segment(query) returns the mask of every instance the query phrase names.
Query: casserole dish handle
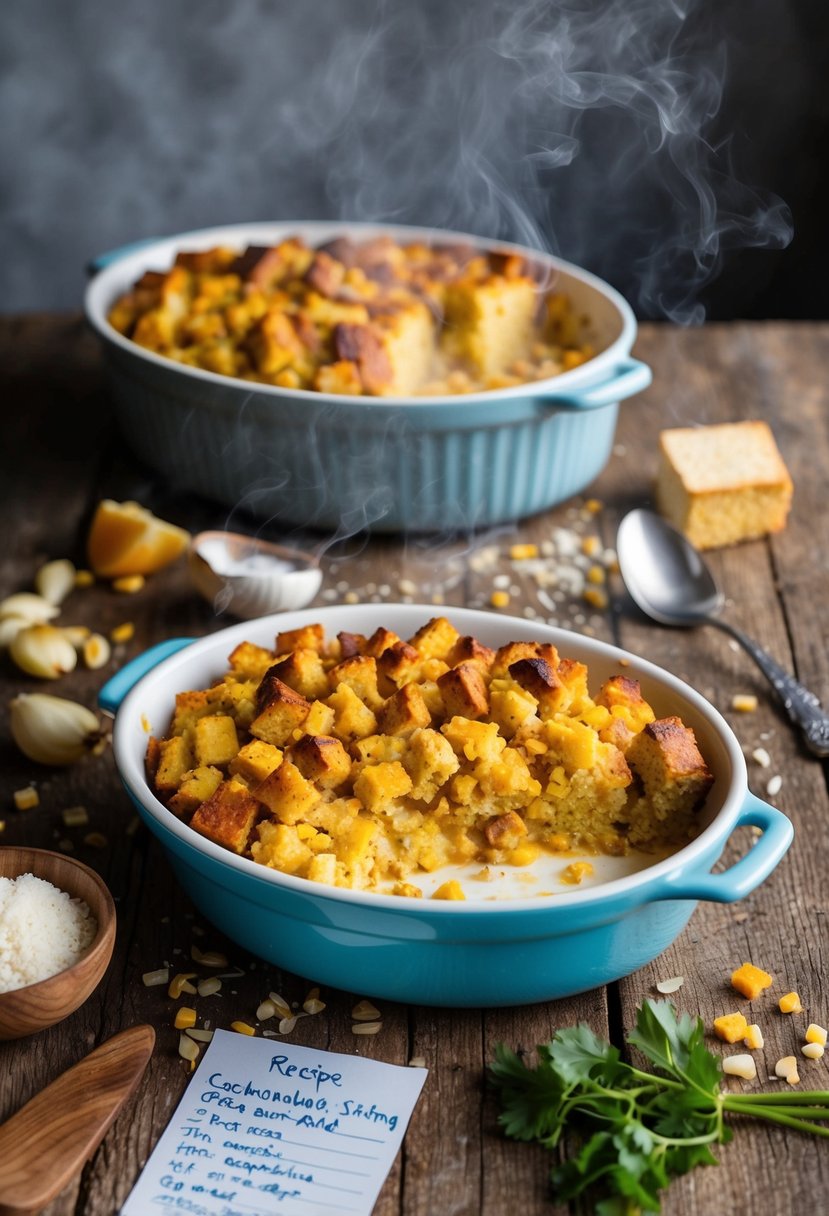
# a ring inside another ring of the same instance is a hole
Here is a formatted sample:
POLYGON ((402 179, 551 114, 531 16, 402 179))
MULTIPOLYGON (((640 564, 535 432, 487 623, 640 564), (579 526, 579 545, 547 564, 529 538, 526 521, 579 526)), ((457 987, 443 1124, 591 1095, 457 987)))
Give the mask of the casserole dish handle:
POLYGON ((144 238, 117 248, 100 253, 89 260, 85 268, 87 274, 90 278, 116 261, 142 248, 156 243, 158 238, 144 238))
POLYGON ((541 402, 557 409, 566 410, 589 410, 616 403, 641 391, 649 386, 652 380, 652 373, 649 366, 633 358, 627 358, 613 367, 606 377, 587 386, 558 395, 555 390, 545 393, 538 398, 541 402))
POLYGON ((114 716, 126 696, 140 679, 164 660, 193 642, 195 638, 174 638, 160 642, 129 662, 104 684, 98 695, 98 706, 104 713, 114 716))
POLYGON ((786 852, 793 838, 793 828, 789 819, 780 811, 749 793, 734 827, 751 826, 760 828, 763 833, 745 855, 732 866, 720 873, 686 871, 664 877, 651 899, 688 899, 730 903, 743 898, 767 878, 786 852))

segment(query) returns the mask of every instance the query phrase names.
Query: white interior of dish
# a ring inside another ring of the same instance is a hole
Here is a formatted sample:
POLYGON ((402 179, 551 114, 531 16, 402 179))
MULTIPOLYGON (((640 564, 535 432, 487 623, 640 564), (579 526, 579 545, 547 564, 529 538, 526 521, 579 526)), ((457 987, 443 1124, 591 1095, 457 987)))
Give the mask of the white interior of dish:
MULTIPOLYGON (((561 655, 587 663, 591 691, 612 675, 621 672, 640 681, 644 695, 659 717, 675 713, 694 729, 700 748, 716 778, 700 817, 701 833, 679 852, 657 862, 647 854, 632 854, 625 858, 602 858, 581 854, 596 867, 594 878, 572 888, 561 883, 559 871, 578 857, 551 857, 530 867, 498 867, 492 883, 471 878, 481 870, 480 864, 469 867, 469 877, 453 866, 451 877, 463 877, 467 901, 437 901, 431 905, 452 914, 493 902, 495 893, 503 895, 499 909, 537 904, 540 892, 555 890, 557 906, 595 897, 596 888, 620 893, 635 886, 644 873, 648 878, 667 873, 680 863, 691 863, 709 848, 713 838, 727 831, 737 818, 747 790, 745 762, 737 740, 720 714, 689 686, 655 665, 602 642, 538 623, 477 610, 446 608, 444 613, 462 634, 472 634, 494 648, 514 640, 553 641, 561 655)), ((341 630, 370 634, 382 624, 406 639, 435 614, 434 606, 373 604, 310 609, 247 621, 202 639, 163 662, 140 681, 126 697, 116 717, 113 741, 116 760, 125 782, 153 818, 194 849, 264 882, 338 899, 399 907, 404 897, 331 888, 270 870, 206 840, 169 812, 151 793, 145 778, 144 759, 148 735, 167 732, 176 692, 205 687, 225 672, 230 651, 243 640, 272 647, 277 632, 319 620, 331 637, 341 630)), ((409 879, 423 888, 424 874, 409 879)))
MULTIPOLYGON (((231 378, 175 362, 138 346, 111 327, 106 318, 113 304, 146 270, 168 270, 179 250, 199 251, 221 244, 241 250, 250 245, 271 245, 292 235, 300 235, 312 246, 342 235, 363 241, 385 233, 400 241, 424 240, 436 243, 467 241, 481 249, 512 249, 556 271, 558 285, 569 293, 575 310, 589 317, 587 336, 599 353, 592 360, 549 381, 532 382, 535 392, 554 382, 557 388, 576 387, 594 381, 604 365, 628 355, 636 328, 632 311, 623 297, 601 280, 583 270, 537 250, 463 233, 418 227, 327 222, 286 222, 231 225, 181 234, 154 242, 116 259, 97 274, 87 288, 85 301, 88 318, 99 333, 108 341, 136 356, 178 371, 183 375, 212 382, 239 383, 231 378)), ((413 404, 462 401, 527 394, 527 384, 508 388, 454 396, 402 397, 377 399, 384 403, 413 404)), ((257 385, 257 391, 278 397, 303 395, 307 390, 283 389, 268 385, 257 385)), ((307 393, 316 399, 327 399, 330 394, 307 393)), ((360 404, 370 403, 373 398, 358 398, 360 404)))

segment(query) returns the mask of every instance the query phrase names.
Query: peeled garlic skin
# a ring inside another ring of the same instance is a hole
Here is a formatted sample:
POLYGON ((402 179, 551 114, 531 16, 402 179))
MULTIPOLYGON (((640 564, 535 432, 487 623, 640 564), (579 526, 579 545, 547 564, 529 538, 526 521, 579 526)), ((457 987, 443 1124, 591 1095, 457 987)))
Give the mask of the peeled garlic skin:
POLYGON ((43 679, 54 679, 73 670, 77 663, 77 652, 69 640, 62 634, 60 630, 49 624, 35 624, 20 630, 11 641, 9 652, 12 659, 19 668, 28 674, 43 679))
POLYGON ((29 759, 39 763, 54 766, 65 766, 80 760, 100 736, 100 724, 94 713, 78 703, 46 694, 19 694, 10 702, 10 729, 16 744, 29 759))

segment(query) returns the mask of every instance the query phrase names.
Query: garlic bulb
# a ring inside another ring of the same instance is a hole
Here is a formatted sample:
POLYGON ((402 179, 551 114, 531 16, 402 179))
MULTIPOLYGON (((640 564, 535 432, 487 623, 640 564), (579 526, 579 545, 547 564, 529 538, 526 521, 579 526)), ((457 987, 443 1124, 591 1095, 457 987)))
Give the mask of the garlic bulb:
POLYGON ((10 704, 10 726, 12 735, 18 747, 29 759, 39 763, 57 766, 68 765, 80 759, 100 738, 100 724, 94 713, 78 703, 46 694, 19 694, 10 704))
POLYGON ((77 654, 75 648, 60 630, 49 624, 34 624, 20 630, 11 641, 9 652, 16 665, 28 674, 45 679, 54 679, 73 670, 77 663, 77 654))
POLYGON ((76 570, 74 564, 67 559, 57 559, 47 563, 39 569, 35 577, 35 583, 36 589, 41 596, 52 605, 60 605, 75 585, 76 570))
POLYGON ((30 624, 46 622, 58 615, 60 609, 41 596, 30 592, 21 592, 12 595, 0 602, 0 619, 11 617, 17 617, 24 618, 30 624))

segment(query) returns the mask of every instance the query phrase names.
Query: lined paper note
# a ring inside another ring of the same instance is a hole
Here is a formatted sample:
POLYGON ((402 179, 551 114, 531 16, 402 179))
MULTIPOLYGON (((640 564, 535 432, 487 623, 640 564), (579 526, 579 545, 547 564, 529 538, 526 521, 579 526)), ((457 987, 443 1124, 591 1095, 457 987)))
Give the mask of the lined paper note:
POLYGON ((393 1162, 427 1074, 426 1069, 405 1067, 217 1030, 175 1113, 121 1211, 121 1216, 146 1216, 163 1211, 206 1216, 369 1216, 393 1162))

